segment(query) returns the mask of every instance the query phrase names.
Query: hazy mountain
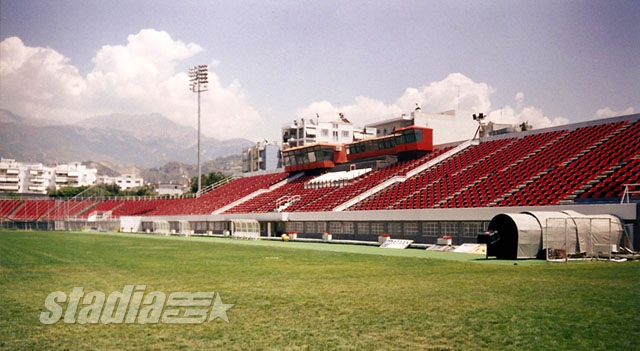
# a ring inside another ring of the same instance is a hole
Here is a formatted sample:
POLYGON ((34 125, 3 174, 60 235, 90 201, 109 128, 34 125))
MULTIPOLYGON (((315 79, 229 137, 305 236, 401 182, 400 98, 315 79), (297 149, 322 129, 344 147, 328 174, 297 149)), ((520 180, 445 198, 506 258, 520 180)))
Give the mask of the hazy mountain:
MULTIPOLYGON (((197 133, 195 129, 178 125, 159 114, 139 115, 134 116, 121 114, 93 117, 72 125, 48 125, 49 123, 37 123, 36 120, 17 116, 6 110, 0 110, 0 156, 23 161, 32 161, 45 163, 79 161, 105 161, 121 166, 158 167, 172 161, 176 161, 188 164, 195 164, 197 160, 197 133)), ((211 160, 217 157, 236 154, 240 155, 242 149, 252 144, 249 140, 243 139, 219 140, 207 137, 201 137, 201 161, 211 160)))
POLYGON ((38 126, 42 126, 61 125, 61 123, 55 121, 44 119, 39 119, 22 117, 14 114, 8 110, 0 109, 0 123, 15 123, 29 125, 38 126))
POLYGON ((112 114, 110 115, 98 116, 86 119, 74 124, 79 127, 89 129, 112 130, 128 133, 140 140, 165 140, 169 139, 174 140, 187 141, 191 144, 197 143, 197 131, 193 128, 182 126, 174 122, 159 114, 135 115, 135 116, 123 114, 112 114))
MULTIPOLYGON (((171 181, 175 183, 188 183, 188 179, 197 175, 197 165, 193 164, 187 164, 175 161, 169 162, 159 167, 143 168, 132 166, 124 167, 105 161, 96 162, 92 161, 82 163, 88 167, 98 169, 98 174, 103 175, 116 176, 122 174, 133 174, 143 178, 145 182, 154 183, 167 183, 171 181)), ((242 168, 241 155, 222 156, 202 163, 202 170, 203 176, 214 171, 229 174, 240 173, 242 168)))
MULTIPOLYGON (((142 170, 140 174, 145 180, 152 183, 174 181, 181 179, 189 179, 197 175, 197 164, 186 164, 179 162, 170 162, 160 167, 142 170)), ((236 155, 222 156, 215 159, 204 162, 201 166, 203 175, 213 172, 221 172, 227 174, 241 173, 242 167, 241 154, 236 155)))

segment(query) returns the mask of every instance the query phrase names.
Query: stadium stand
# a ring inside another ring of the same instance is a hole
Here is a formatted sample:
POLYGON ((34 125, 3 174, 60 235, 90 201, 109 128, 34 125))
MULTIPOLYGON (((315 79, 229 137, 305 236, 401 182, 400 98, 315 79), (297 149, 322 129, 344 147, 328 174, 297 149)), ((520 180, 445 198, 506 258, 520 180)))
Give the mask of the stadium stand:
MULTIPOLYGON (((614 165, 630 164, 629 169, 620 167, 623 175, 619 181, 634 181, 633 177, 624 178, 635 165, 630 159, 638 154, 639 123, 618 122, 579 128, 572 131, 563 130, 527 135, 522 137, 488 141, 472 147, 404 182, 398 184, 348 209, 352 210, 366 210, 482 207, 491 206, 535 206, 556 204, 560 202, 574 199, 587 183, 614 165)), ((585 198, 596 191, 587 193, 585 198)), ((620 186, 617 191, 622 191, 620 186)))
POLYGON ((112 217, 117 218, 121 216, 139 216, 144 215, 153 211, 159 207, 166 204, 167 200, 161 199, 154 199, 152 200, 127 200, 120 206, 116 208, 112 211, 112 217))
POLYGON ((636 122, 631 125, 621 129, 621 132, 608 140, 603 145, 597 146, 602 150, 593 150, 586 159, 579 161, 582 163, 575 163, 573 166, 577 173, 583 167, 591 171, 591 176, 583 186, 576 189, 568 198, 573 199, 579 196, 583 198, 602 198, 621 197, 623 190, 623 184, 636 184, 640 182, 640 140, 640 122, 636 122), (606 190, 594 196, 598 189, 606 188, 606 190))
POLYGON ((270 193, 266 193, 228 210, 226 213, 242 213, 246 211, 261 213, 285 209, 290 212, 305 212, 330 210, 337 205, 362 192, 375 186, 389 178, 396 175, 406 174, 407 170, 425 162, 438 155, 440 151, 424 155, 423 157, 416 160, 400 162, 377 171, 366 173, 354 179, 346 185, 342 186, 318 187, 305 187, 305 184, 318 176, 308 176, 297 179, 270 193), (279 205, 279 200, 289 197, 293 201, 279 205))
POLYGON ((632 225, 636 233, 635 241, 640 248, 640 211, 636 209, 639 191, 627 198, 631 205, 620 205, 626 184, 640 184, 640 114, 614 118, 552 128, 484 137, 477 140, 435 146, 421 153, 399 153, 364 159, 346 159, 332 169, 326 168, 307 169, 303 172, 286 172, 256 175, 236 178, 195 197, 154 199, 73 199, 63 202, 51 200, 0 200, 0 218, 3 222, 20 221, 55 221, 73 218, 86 220, 94 214, 100 214, 97 218, 116 220, 122 217, 140 217, 146 228, 153 228, 155 222, 169 223, 172 231, 178 232, 189 222, 199 233, 230 229, 230 220, 259 220, 263 233, 295 231, 317 239, 325 231, 330 231, 337 239, 377 240, 377 235, 387 232, 395 237, 405 237, 424 243, 434 243, 438 235, 454 235, 454 243, 474 242, 479 231, 485 230, 494 212, 526 206, 544 212, 549 205, 556 210, 579 210, 592 208, 591 213, 600 213, 601 203, 614 204, 619 207, 606 207, 624 217, 625 225, 632 225))
POLYGON ((57 205, 55 200, 24 200, 24 204, 18 209, 13 212, 9 219, 16 220, 38 220, 47 214, 57 205))
POLYGON ((439 149, 414 160, 410 160, 398 162, 388 167, 365 174, 358 180, 348 185, 317 189, 308 189, 300 194, 301 200, 286 210, 292 212, 303 212, 326 211, 331 210, 335 207, 360 194, 395 176, 403 176, 410 170, 436 157, 447 149, 439 149))
POLYGON ((155 216, 164 215, 199 214, 210 214, 215 210, 231 203, 261 189, 266 189, 275 184, 287 178, 287 173, 282 172, 278 173, 239 178, 212 190, 197 198, 175 199, 163 200, 164 204, 146 214, 155 216))
POLYGON ((637 155, 629 161, 624 161, 607 171, 603 172, 605 178, 598 182, 594 182, 589 189, 580 195, 580 199, 614 198, 619 199, 623 194, 623 184, 636 184, 640 183, 640 155, 637 155), (611 173, 607 176, 605 175, 611 173))
POLYGON ((19 206, 23 204, 23 200, 0 200, 0 219, 4 219, 9 217, 19 206))
POLYGON ((453 190, 454 183, 460 183, 456 180, 452 180, 452 176, 461 170, 472 166, 474 162, 487 159, 493 152, 510 144, 513 140, 500 140, 492 143, 482 143, 476 146, 472 146, 420 174, 406 181, 392 187, 355 206, 350 210, 365 210, 415 208, 422 208, 429 207, 439 196, 443 195, 443 187, 448 180, 449 189, 453 190))
POLYGON ((80 213, 80 218, 88 218, 92 213, 97 212, 106 212, 113 211, 117 208, 125 203, 125 200, 105 200, 98 202, 95 206, 88 208, 80 213))
POLYGON ((513 191, 505 198, 497 202, 497 206, 510 206, 549 205, 557 203, 568 195, 575 189, 591 178, 595 177, 600 168, 591 167, 590 162, 594 160, 594 156, 601 155, 595 159, 604 160, 615 160, 616 155, 610 155, 609 150, 605 147, 607 140, 617 140, 616 136, 622 126, 622 122, 608 125, 580 128, 571 133, 562 149, 551 155, 547 155, 550 161, 542 160, 548 167, 536 174, 537 178, 533 179, 522 187, 513 191))
POLYGON ((84 200, 76 200, 56 201, 56 207, 51 211, 45 215, 42 219, 47 220, 60 220, 72 217, 77 217, 81 213, 96 204, 96 200, 86 199, 84 200))
POLYGON ((289 183, 272 191, 260 195, 250 200, 236 206, 226 211, 225 213, 263 213, 272 211, 276 209, 279 199, 285 200, 286 198, 294 199, 296 195, 300 195, 303 193, 305 184, 315 178, 315 176, 306 176, 293 180, 289 183))

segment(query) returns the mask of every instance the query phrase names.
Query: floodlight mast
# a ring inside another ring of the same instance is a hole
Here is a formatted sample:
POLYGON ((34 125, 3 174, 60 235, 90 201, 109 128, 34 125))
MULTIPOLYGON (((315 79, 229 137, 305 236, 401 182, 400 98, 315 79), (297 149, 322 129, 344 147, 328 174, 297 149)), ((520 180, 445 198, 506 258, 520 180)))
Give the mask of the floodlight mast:
POLYGON ((198 65, 189 69, 190 86, 190 90, 197 94, 198 108, 198 117, 197 140, 197 155, 198 177, 198 185, 197 196, 199 196, 202 188, 201 185, 201 174, 200 151, 200 114, 201 110, 200 105, 200 93, 207 91, 208 79, 208 72, 207 65, 198 65))

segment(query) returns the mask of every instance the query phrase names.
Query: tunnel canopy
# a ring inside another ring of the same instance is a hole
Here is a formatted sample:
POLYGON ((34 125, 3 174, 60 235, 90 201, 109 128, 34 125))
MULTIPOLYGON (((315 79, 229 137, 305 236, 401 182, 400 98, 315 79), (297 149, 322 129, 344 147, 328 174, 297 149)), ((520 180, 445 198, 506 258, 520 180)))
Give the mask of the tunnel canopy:
POLYGON ((586 215, 573 211, 532 211, 519 213, 505 213, 496 215, 489 224, 488 230, 497 233, 495 241, 488 243, 487 254, 502 259, 525 259, 541 257, 547 248, 563 248, 568 256, 579 254, 594 255, 596 245, 619 245, 623 230, 622 222, 618 217, 606 214, 602 215, 586 215))

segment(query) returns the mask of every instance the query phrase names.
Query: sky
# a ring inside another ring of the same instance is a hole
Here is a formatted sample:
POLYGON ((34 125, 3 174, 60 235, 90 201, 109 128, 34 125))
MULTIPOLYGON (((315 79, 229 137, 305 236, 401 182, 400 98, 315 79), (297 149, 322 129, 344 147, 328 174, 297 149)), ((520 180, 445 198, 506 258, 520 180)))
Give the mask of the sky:
POLYGON ((358 125, 411 110, 418 104, 423 111, 438 112, 452 109, 489 114, 490 120, 506 123, 528 122, 537 128, 640 112, 640 1, 597 0, 581 1, 454 1, 167 1, 163 0, 113 1, 60 0, 56 1, 0 0, 0 107, 26 117, 73 123, 92 116, 114 113, 146 114, 158 112, 183 125, 197 126, 197 99, 188 87, 187 68, 199 64, 209 64, 209 91, 202 93, 202 133, 220 139, 236 138, 279 140, 281 125, 299 117, 312 118, 318 113, 323 120, 334 120, 340 111, 358 125))

